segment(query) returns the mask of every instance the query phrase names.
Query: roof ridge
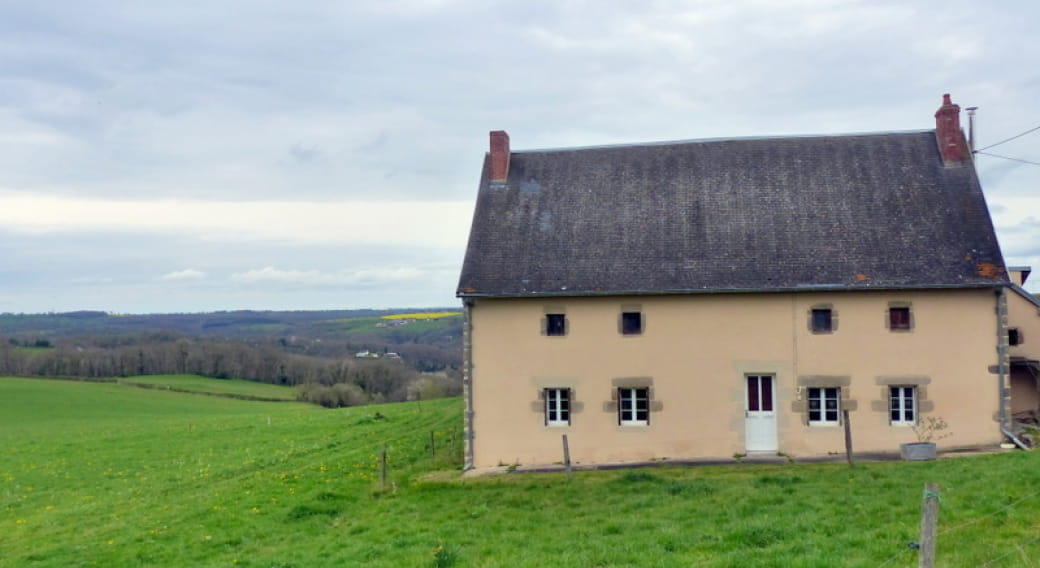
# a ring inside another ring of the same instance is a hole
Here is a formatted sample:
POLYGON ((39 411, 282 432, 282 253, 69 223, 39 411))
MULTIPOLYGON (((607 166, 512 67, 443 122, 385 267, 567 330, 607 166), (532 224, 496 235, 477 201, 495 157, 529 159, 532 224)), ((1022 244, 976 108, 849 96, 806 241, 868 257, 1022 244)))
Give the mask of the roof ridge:
POLYGON ((606 149, 678 145, 703 143, 781 140, 787 139, 840 138, 934 133, 935 129, 926 129, 922 130, 888 131, 818 134, 774 135, 738 137, 726 137, 656 141, 580 146, 541 148, 518 150, 511 150, 512 154, 559 152, 606 149))

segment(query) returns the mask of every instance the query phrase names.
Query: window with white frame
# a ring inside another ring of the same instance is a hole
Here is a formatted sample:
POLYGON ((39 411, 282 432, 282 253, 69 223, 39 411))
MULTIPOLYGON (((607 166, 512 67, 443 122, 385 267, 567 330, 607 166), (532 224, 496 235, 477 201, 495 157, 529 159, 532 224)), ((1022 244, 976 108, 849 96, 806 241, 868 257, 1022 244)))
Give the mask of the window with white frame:
POLYGON ((889 403, 890 411, 890 424, 901 426, 912 426, 916 424, 917 406, 917 389, 913 386, 892 386, 890 389, 889 403))
POLYGON ((545 424, 551 426, 565 426, 570 424, 570 411, 571 393, 570 389, 564 388, 548 388, 544 390, 545 408, 545 424))
POLYGON ((808 423, 811 425, 837 425, 839 421, 840 395, 840 388, 834 387, 810 387, 807 394, 808 408, 808 423))
POLYGON ((648 425, 649 421, 649 388, 644 387, 636 388, 627 388, 623 387, 618 389, 618 401, 619 425, 648 425))

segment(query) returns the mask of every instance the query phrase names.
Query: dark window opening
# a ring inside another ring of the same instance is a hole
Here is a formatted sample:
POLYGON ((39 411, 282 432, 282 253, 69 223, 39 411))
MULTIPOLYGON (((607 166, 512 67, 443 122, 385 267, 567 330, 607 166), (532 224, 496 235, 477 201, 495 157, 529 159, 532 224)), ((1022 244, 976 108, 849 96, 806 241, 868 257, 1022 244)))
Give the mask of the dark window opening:
POLYGON ((1010 328, 1008 331, 1008 337, 1009 345, 1015 346, 1023 343, 1023 337, 1019 329, 1015 328, 1010 328))
POLYGON ((566 334, 566 321, 565 314, 546 314, 546 335, 551 336, 562 336, 566 334))
POLYGON ((641 334, 643 330, 642 313, 640 312, 623 312, 621 315, 621 332, 625 335, 636 335, 641 334))
POLYGON ((891 307, 889 310, 889 326, 891 330, 907 330, 911 329, 911 313, 909 307, 891 307))
POLYGON ((824 308, 825 309, 812 309, 812 331, 816 333, 823 333, 833 331, 833 317, 832 310, 824 308))

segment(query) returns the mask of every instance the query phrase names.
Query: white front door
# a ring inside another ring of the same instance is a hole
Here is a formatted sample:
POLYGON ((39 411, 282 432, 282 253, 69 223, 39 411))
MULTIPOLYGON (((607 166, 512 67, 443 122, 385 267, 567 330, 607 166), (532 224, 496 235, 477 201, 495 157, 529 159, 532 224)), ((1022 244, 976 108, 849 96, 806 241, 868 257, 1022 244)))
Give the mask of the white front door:
POLYGON ((777 441, 775 402, 775 381, 773 375, 746 375, 746 450, 750 452, 776 452, 778 448, 777 441))

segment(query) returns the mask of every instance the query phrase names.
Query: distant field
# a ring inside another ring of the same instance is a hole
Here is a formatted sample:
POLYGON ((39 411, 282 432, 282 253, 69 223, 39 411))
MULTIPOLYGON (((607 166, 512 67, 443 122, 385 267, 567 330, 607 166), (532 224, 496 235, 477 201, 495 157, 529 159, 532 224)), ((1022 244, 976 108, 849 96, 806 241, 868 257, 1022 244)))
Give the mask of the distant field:
POLYGON ((455 311, 450 312, 429 312, 407 313, 387 315, 381 316, 381 319, 399 320, 402 319, 437 319, 447 317, 460 316, 463 312, 455 311))
POLYGON ((38 347, 20 346, 15 348, 15 351, 34 354, 39 353, 43 353, 49 351, 52 347, 38 347))
POLYGON ((936 481, 941 487, 939 566, 1031 566, 1040 551, 1040 454, 1024 452, 921 463, 889 463, 707 467, 578 472, 571 481, 561 474, 513 475, 461 480, 458 475, 462 406, 458 398, 331 411, 295 403, 265 403, 136 388, 128 385, 0 378, 0 567, 247 566, 251 567, 376 566, 584 567, 659 566, 755 567, 760 566, 916 566, 916 555, 906 544, 917 539, 923 483, 936 481), (378 482, 379 453, 387 446, 391 475, 385 492, 378 482), (429 434, 433 432, 438 456, 430 457, 429 434))
POLYGON ((120 383, 147 385, 174 390, 178 390, 211 394, 220 394, 265 399, 292 401, 296 399, 296 391, 291 387, 235 379, 223 380, 218 380, 192 375, 153 375, 119 379, 120 383))
POLYGON ((455 324, 461 317, 461 313, 440 312, 434 317, 421 317, 421 314, 404 314, 388 316, 338 319, 324 322, 327 330, 338 330, 346 332, 366 332, 375 335, 385 335, 395 333, 403 333, 416 335, 446 328, 455 324), (408 320, 416 320, 400 326, 389 326, 389 322, 408 320))

